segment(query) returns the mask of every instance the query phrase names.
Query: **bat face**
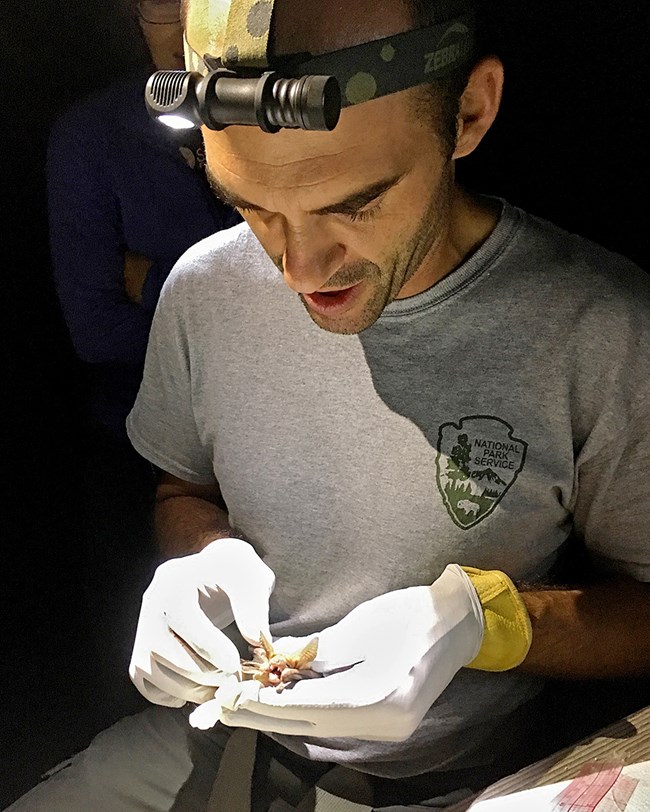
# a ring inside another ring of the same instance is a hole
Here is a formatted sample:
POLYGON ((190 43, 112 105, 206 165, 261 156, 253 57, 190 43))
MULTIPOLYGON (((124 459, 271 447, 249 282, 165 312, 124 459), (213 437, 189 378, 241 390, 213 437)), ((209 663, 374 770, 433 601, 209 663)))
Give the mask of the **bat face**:
POLYGON ((244 677, 252 678, 261 682, 265 687, 274 686, 279 692, 297 680, 322 676, 310 668, 311 664, 316 657, 318 648, 318 637, 314 638, 301 650, 291 655, 276 653, 271 643, 261 634, 260 645, 253 648, 253 661, 242 661, 242 673, 244 677))

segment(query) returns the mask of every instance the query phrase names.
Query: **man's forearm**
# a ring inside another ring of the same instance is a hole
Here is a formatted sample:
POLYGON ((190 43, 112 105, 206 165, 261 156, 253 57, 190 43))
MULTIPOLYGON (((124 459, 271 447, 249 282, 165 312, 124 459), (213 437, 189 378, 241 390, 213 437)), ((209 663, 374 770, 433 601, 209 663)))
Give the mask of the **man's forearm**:
POLYGON ((157 500, 155 511, 155 528, 158 545, 165 558, 172 558, 198 552, 213 540, 237 535, 229 525, 227 513, 217 505, 200 497, 184 495, 175 495, 157 500))
POLYGON ((538 590, 533 588, 523 589, 521 593, 531 618, 533 633, 531 648, 520 670, 552 677, 590 679, 623 677, 650 674, 650 585, 628 579, 618 578, 609 581, 573 589, 538 590))

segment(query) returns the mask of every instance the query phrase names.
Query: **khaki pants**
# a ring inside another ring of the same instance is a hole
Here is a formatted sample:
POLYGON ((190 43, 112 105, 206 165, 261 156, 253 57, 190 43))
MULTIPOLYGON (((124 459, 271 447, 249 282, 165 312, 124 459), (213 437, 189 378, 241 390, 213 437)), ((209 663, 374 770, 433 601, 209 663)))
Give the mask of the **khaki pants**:
POLYGON ((153 706, 143 712, 124 718, 95 737, 89 747, 75 756, 5 810, 11 812, 368 812, 375 809, 390 810, 441 810, 472 793, 464 787, 462 774, 446 775, 438 788, 438 796, 408 805, 395 804, 395 799, 414 795, 409 779, 397 781, 378 780, 355 771, 332 765, 308 761, 291 753, 267 737, 244 729, 230 729, 219 725, 208 731, 197 730, 188 725, 189 708, 173 709, 153 706))

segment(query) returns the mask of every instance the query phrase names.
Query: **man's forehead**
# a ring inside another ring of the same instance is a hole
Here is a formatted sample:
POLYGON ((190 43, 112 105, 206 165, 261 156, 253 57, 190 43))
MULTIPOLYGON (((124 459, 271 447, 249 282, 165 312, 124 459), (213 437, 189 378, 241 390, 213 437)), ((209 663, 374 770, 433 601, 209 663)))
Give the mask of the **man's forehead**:
POLYGON ((208 163, 216 177, 228 188, 236 192, 245 199, 255 202, 259 190, 282 194, 292 190, 311 197, 317 196, 320 188, 348 186, 352 183, 362 184, 365 179, 373 176, 377 169, 377 160, 359 155, 359 151, 350 146, 337 151, 330 148, 309 153, 293 150, 289 147, 285 150, 274 149, 269 137, 266 149, 258 150, 237 148, 237 143, 230 149, 221 142, 218 147, 214 147, 209 136, 206 141, 208 163))
POLYGON ((358 182, 347 173, 340 173, 332 177, 319 179, 317 183, 303 183, 295 187, 285 187, 281 184, 274 184, 271 188, 260 185, 259 179, 245 183, 241 177, 234 176, 220 167, 219 175, 208 165, 206 169, 210 185, 217 196, 225 203, 236 208, 278 210, 297 208, 312 214, 349 214, 367 206, 399 183, 401 176, 397 175, 381 177, 381 168, 376 166, 368 172, 368 176, 377 178, 370 181, 362 176, 358 182), (233 186, 233 178, 238 182, 236 187, 233 186))
POLYGON ((362 128, 346 126, 347 116, 343 116, 339 126, 333 131, 306 131, 285 129, 275 134, 267 134, 256 128, 235 125, 216 132, 204 128, 203 133, 206 145, 213 154, 219 156, 219 161, 235 164, 249 164, 256 173, 265 167, 299 171, 309 165, 317 172, 325 170, 330 166, 343 163, 349 164, 362 159, 365 152, 372 152, 373 137, 365 139, 362 128))
POLYGON ((394 94, 343 110, 338 126, 331 132, 291 130, 287 129, 271 135, 253 127, 233 126, 220 131, 203 130, 208 162, 216 168, 223 166, 225 170, 247 181, 258 181, 264 185, 288 187, 319 182, 345 173, 359 179, 372 176, 378 165, 390 173, 402 171, 408 156, 418 145, 422 149, 424 134, 413 126, 403 94, 394 94))

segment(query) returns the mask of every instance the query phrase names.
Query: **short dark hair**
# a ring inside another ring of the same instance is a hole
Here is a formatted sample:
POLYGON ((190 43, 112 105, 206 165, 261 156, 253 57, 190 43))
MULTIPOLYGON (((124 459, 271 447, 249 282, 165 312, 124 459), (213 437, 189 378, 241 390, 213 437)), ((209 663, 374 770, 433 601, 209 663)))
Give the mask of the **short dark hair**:
MULTIPOLYGON (((441 145, 446 158, 450 159, 455 149, 457 134, 457 121, 460 99, 466 86, 473 67, 487 51, 480 35, 480 0, 470 1, 464 4, 467 8, 473 8, 478 18, 474 49, 470 59, 450 75, 420 86, 413 93, 416 118, 428 120, 441 141, 441 145)), ((413 16, 414 27, 418 28, 434 24, 444 19, 441 9, 449 4, 443 0, 407 0, 413 16)))

